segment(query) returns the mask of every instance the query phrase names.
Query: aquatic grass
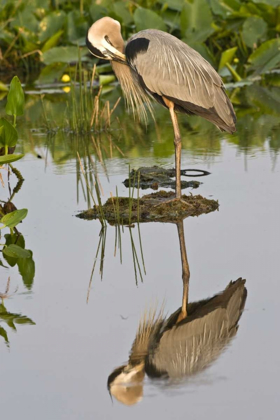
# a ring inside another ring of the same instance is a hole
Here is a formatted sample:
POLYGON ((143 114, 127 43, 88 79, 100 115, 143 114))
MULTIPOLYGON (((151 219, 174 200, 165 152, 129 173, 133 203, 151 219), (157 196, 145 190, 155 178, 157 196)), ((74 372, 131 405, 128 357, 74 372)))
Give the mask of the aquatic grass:
MULTIPOLYGON (((87 291, 87 296, 86 301, 89 303, 90 293, 92 286, 95 271, 96 271, 97 262, 100 261, 99 267, 99 271, 100 279, 103 279, 105 260, 105 254, 107 235, 107 224, 101 227, 99 234, 99 239, 96 250, 87 291)), ((133 226, 128 226, 130 239, 130 244, 132 253, 132 257, 134 272, 136 286, 138 286, 138 278, 140 277, 141 282, 143 282, 143 272, 146 276, 146 271, 144 262, 142 246, 141 240, 140 229, 138 230, 139 238, 139 243, 141 251, 141 263, 139 258, 135 242, 133 235, 133 226)), ((120 257, 120 263, 123 264, 122 253, 122 236, 125 232, 123 226, 119 224, 115 226, 114 257, 116 257, 117 253, 117 249, 119 249, 120 257)))
POLYGON ((140 189, 140 172, 138 172, 138 179, 137 198, 137 225, 139 241, 141 257, 143 268, 145 274, 146 276, 146 271, 144 259, 144 255, 143 251, 141 235, 140 226, 140 193, 139 195, 140 189))
MULTIPOLYGON (((131 187, 131 181, 130 172, 131 174, 130 168, 130 164, 129 166, 129 203, 129 211, 128 209, 129 217, 129 226, 131 223, 132 210, 134 194, 135 186, 135 181, 136 171, 134 174, 132 186, 133 185, 132 189, 131 187)), ((137 197, 138 197, 137 201, 138 215, 139 213, 139 189, 138 192, 137 197)))
POLYGON ((94 263, 92 269, 89 283, 88 287, 87 296, 86 302, 88 303, 89 301, 90 293, 92 285, 93 277, 95 270, 96 264, 98 260, 99 253, 101 252, 100 260, 99 273, 102 281, 103 275, 104 266, 105 254, 106 240, 107 226, 103 226, 100 231, 99 236, 99 240, 94 260, 94 263))
POLYGON ((102 226, 106 225, 105 215, 104 214, 102 205, 101 194, 101 186, 97 173, 94 173, 94 187, 96 195, 96 199, 95 199, 91 188, 89 184, 83 164, 80 157, 79 153, 77 151, 77 154, 81 170, 82 173, 86 184, 87 190, 95 206, 99 208, 100 212, 100 217, 98 218, 102 226))
POLYGON ((115 248, 114 257, 116 254, 116 245, 118 242, 118 248, 120 252, 120 261, 122 264, 122 252, 121 233, 121 228, 123 233, 124 232, 123 228, 124 229, 122 220, 120 218, 120 206, 119 202, 118 189, 116 185, 116 197, 114 198, 111 193, 111 196, 113 205, 115 213, 115 219, 117 220, 116 229, 115 248), (114 202, 116 198, 116 204, 115 206, 114 202))
POLYGON ((66 110, 66 118, 68 122, 68 126, 63 127, 65 131, 71 131, 71 134, 82 135, 100 132, 101 131, 107 131, 111 129, 112 120, 112 116, 118 105, 120 100, 120 97, 112 107, 107 99, 104 104, 101 98, 102 86, 100 86, 96 94, 94 96, 94 89, 93 85, 96 74, 96 66, 95 64, 91 72, 83 69, 80 53, 79 54, 79 60, 75 68, 74 77, 71 78, 70 87, 71 92, 66 110))

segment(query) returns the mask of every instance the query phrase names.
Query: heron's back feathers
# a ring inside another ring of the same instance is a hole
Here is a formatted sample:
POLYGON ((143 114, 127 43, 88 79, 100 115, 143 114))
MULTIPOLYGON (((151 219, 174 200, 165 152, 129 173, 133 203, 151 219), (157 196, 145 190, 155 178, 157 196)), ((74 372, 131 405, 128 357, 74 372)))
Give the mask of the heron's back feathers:
POLYGON ((146 362, 146 371, 151 376, 167 376, 174 379, 178 379, 201 371, 208 366, 217 358, 230 342, 236 333, 238 328, 238 322, 243 311, 246 299, 247 293, 245 286, 245 281, 241 278, 234 282, 231 282, 223 292, 209 299, 193 303, 188 306, 188 316, 176 325, 176 321, 181 308, 173 314, 166 322, 159 335, 150 343, 150 347, 146 362))
POLYGON ((232 105, 225 92, 222 80, 218 74, 213 68, 200 54, 178 39, 167 33, 156 30, 144 30, 134 35, 129 39, 125 50, 127 61, 133 72, 137 73, 142 88, 164 106, 163 96, 175 103, 175 110, 189 114, 199 115, 215 124, 220 129, 231 133, 235 131, 236 118, 232 105))

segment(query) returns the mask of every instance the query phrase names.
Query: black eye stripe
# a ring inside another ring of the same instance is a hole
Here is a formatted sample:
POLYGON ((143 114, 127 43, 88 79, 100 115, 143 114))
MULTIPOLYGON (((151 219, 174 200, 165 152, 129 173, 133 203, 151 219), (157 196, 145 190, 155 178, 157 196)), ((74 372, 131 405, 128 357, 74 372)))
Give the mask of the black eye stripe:
POLYGON ((93 47, 93 46, 90 42, 87 36, 86 39, 86 43, 87 47, 92 54, 96 57, 102 59, 106 59, 105 55, 100 52, 97 48, 93 47))
POLYGON ((107 42, 112 46, 114 45, 110 42, 108 35, 107 37, 107 35, 104 37, 107 42))

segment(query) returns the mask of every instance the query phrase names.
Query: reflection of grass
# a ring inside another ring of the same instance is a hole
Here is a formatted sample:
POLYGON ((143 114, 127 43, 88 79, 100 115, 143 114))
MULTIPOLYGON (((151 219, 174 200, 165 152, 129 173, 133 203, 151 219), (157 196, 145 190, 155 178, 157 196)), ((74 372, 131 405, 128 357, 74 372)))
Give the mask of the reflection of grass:
MULTIPOLYGON (((134 225, 126 227, 129 229, 130 244, 132 253, 132 258, 134 270, 135 282, 138 286, 138 275, 143 283, 143 274, 146 274, 142 244, 140 228, 139 223, 137 231, 141 259, 139 256, 139 252, 138 252, 133 233, 133 229, 134 225)), ((107 234, 107 225, 101 227, 99 235, 99 240, 97 246, 96 252, 92 269, 87 293, 87 302, 89 301, 90 293, 92 287, 93 277, 96 270, 97 261, 99 261, 99 274, 102 281, 104 271, 105 257, 105 253, 107 234)), ((122 237, 125 233, 124 226, 122 225, 115 225, 115 237, 114 258, 117 254, 119 250, 120 260, 121 265, 123 261, 122 246, 122 237)))
MULTIPOLYGON (((10 283, 10 278, 8 278, 6 289, 4 293, 0 293, 0 298, 2 299, 2 303, 0 305, 0 323, 5 322, 9 327, 15 331, 16 331, 16 327, 15 324, 24 324, 35 325, 35 323, 29 318, 23 315, 15 313, 11 313, 7 311, 6 307, 4 305, 4 299, 8 298, 14 294, 15 292, 16 294, 17 288, 13 293, 9 293, 10 283)), ((9 347, 9 342, 8 335, 5 329, 0 325, 0 334, 4 339, 7 346, 9 347)))
MULTIPOLYGON (((174 155, 173 138, 173 129, 166 110, 155 104, 156 128, 153 122, 146 127, 134 121, 131 115, 125 110, 123 101, 121 101, 114 111, 115 123, 111 124, 111 129, 106 131, 99 131, 90 135, 72 135, 61 130, 49 137, 47 142, 52 146, 48 149, 56 165, 61 165, 71 159, 75 159, 78 151, 81 157, 95 156, 106 165, 106 160, 112 158, 122 158, 123 154, 127 158, 152 158, 157 159, 168 158, 174 155)), ((213 125, 199 117, 190 117, 180 114, 180 126, 182 138, 183 153, 193 156, 198 156, 202 160, 208 161, 221 153, 221 143, 224 139, 228 142, 234 142, 243 153, 245 146, 251 150, 257 149, 278 132, 280 112, 280 89, 276 87, 271 88, 263 86, 254 85, 235 89, 233 95, 237 117, 237 132, 232 135, 221 133, 213 125)), ((61 127, 65 126, 65 95, 45 95, 44 100, 46 114, 55 116, 55 125, 61 127)), ((20 137, 27 140, 21 146, 26 154, 30 152, 34 154, 34 149, 44 147, 46 139, 34 131, 27 130, 23 131, 23 125, 19 122, 20 137)), ((44 122, 42 115, 42 108, 38 106, 39 97, 31 96, 27 102, 26 116, 33 128, 41 127, 44 122)), ((118 87, 107 94, 101 94, 99 100, 102 108, 106 110, 105 103, 109 100, 112 110, 121 93, 118 87)), ((272 148, 277 141, 271 143, 272 148)), ((170 159, 170 165, 175 164, 170 159)))
POLYGON ((96 67, 95 65, 92 71, 88 71, 82 68, 81 60, 78 62, 74 76, 70 83, 69 91, 63 104, 59 112, 53 111, 53 107, 49 107, 48 100, 51 96, 44 94, 40 96, 41 100, 42 114, 44 125, 48 133, 54 135, 59 131, 62 130, 68 134, 77 135, 88 135, 94 133, 110 131, 114 122, 112 120, 113 114, 116 110, 120 101, 120 96, 112 105, 109 100, 105 100, 101 97, 102 85, 97 92, 93 87, 93 83, 95 75, 96 67))
MULTIPOLYGON (((87 176, 85 172, 81 161, 78 154, 80 165, 85 181, 87 190, 89 190, 95 208, 100 208, 101 210, 98 218, 102 226, 99 235, 99 240, 94 261, 89 283, 87 295, 87 302, 88 302, 94 274, 96 268, 97 260, 100 260, 99 271, 102 280, 103 275, 107 232, 107 225, 101 199, 101 190, 102 188, 98 179, 97 175, 95 175, 95 181, 94 185, 95 197, 87 180, 87 176)), ((113 214, 116 221, 115 226, 114 257, 119 252, 121 265, 123 261, 122 246, 122 236, 124 233, 124 226, 120 211, 120 203, 118 193, 118 189, 116 186, 116 195, 114 198, 112 194, 109 200, 111 204, 111 211, 113 214)), ((129 228, 132 256, 136 286, 138 283, 138 274, 143 283, 143 276, 142 272, 146 273, 142 245, 140 227, 138 218, 138 225, 137 234, 138 232, 141 259, 138 258, 138 254, 133 235, 132 230, 135 226, 135 225, 131 223, 131 217, 126 228, 129 228)), ((130 209, 130 214, 132 217, 132 208, 135 201, 134 194, 135 187, 129 189, 128 205, 130 209)), ((139 203, 139 187, 136 201, 139 203)), ((138 215, 140 215, 140 207, 138 204, 138 215)))
POLYGON ((65 126, 64 129, 71 132, 71 134, 87 134, 92 132, 105 131, 110 130, 112 116, 121 98, 119 98, 111 108, 111 106, 108 100, 103 105, 100 99, 102 89, 102 85, 94 96, 93 81, 95 76, 96 66, 93 67, 92 73, 84 71, 79 60, 74 82, 71 82, 71 90, 70 99, 67 104, 66 118, 68 122, 68 126, 65 126), (78 83, 78 89, 75 87, 78 83))
MULTIPOLYGON (((81 160, 78 151, 77 153, 81 170, 82 173, 85 181, 87 190, 95 206, 98 204, 99 207, 102 208, 101 191, 101 186, 96 171, 94 174, 94 187, 96 195, 96 200, 94 197, 91 186, 88 180, 88 175, 85 171, 81 160)), ((105 218, 103 212, 101 211, 99 219, 103 227, 105 224, 105 218)))

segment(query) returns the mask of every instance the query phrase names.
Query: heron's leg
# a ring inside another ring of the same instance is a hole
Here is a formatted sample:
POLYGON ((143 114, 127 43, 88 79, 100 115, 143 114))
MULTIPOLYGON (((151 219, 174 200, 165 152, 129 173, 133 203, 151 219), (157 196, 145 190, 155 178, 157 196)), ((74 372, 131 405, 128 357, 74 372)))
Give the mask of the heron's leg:
POLYGON ((182 308, 177 320, 177 323, 181 321, 187 317, 188 296, 189 288, 190 271, 187 256, 185 241, 183 225, 183 220, 182 220, 176 223, 177 227, 180 245, 180 249, 182 266, 182 271, 183 289, 182 308))
POLYGON ((173 126, 174 131, 174 135, 175 157, 175 164, 176 186, 176 199, 181 199, 181 137, 179 128, 178 121, 176 114, 174 110, 174 103, 166 98, 162 97, 169 110, 173 126))
POLYGON ((174 131, 174 135, 175 157, 175 163, 176 183, 176 198, 181 198, 181 137, 178 122, 177 116, 174 110, 174 103, 172 108, 170 106, 169 110, 171 117, 172 122, 174 131))

